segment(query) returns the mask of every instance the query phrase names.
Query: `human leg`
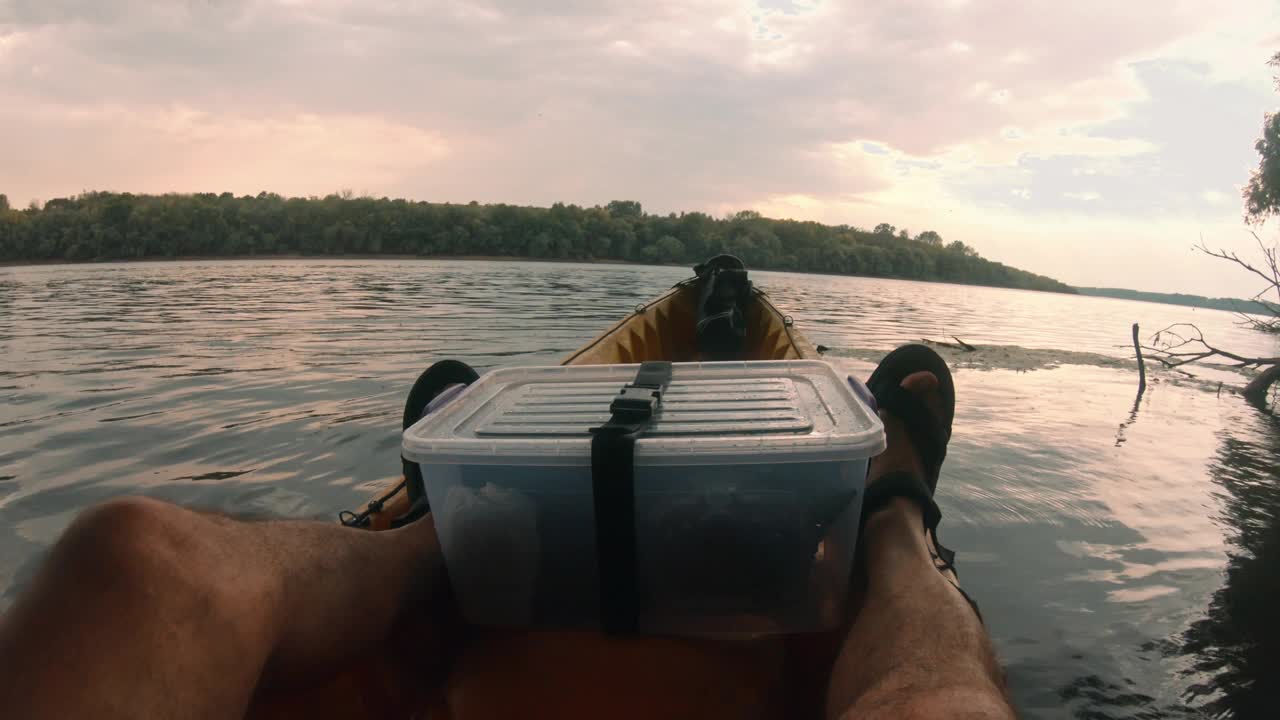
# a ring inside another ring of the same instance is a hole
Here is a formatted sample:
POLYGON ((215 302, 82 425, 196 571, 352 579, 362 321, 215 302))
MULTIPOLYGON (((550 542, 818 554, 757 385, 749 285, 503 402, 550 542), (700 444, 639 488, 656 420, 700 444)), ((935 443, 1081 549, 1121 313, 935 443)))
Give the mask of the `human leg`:
MULTIPOLYGON (((866 519, 862 537, 866 583, 864 600, 834 664, 827 699, 827 716, 833 718, 1009 718, 1015 716, 1003 690, 1003 676, 979 617, 956 587, 952 572, 939 572, 938 554, 922 523, 922 507, 910 500, 898 497, 866 519)), ((889 450, 872 461, 868 484, 892 473, 925 471, 902 421, 883 411, 889 450)), ((909 375, 901 385, 932 407, 937 403, 937 377, 926 372, 909 375)))
POLYGON ((433 525, 428 520, 386 533, 370 533, 317 522, 295 521, 242 522, 146 499, 132 498, 108 502, 81 515, 53 548, 32 585, 0 620, 0 707, 17 717, 227 717, 242 714, 262 684, 281 683, 324 670, 381 642, 403 612, 426 610, 427 598, 443 584, 442 562, 433 525))

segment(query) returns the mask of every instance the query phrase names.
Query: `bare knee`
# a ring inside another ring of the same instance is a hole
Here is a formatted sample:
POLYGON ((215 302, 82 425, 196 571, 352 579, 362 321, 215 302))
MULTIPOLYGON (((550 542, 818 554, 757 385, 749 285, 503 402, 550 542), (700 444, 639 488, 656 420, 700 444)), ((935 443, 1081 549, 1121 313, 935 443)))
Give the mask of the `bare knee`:
POLYGON ((156 561, 170 559, 175 549, 183 544, 181 520, 176 516, 187 512, 177 507, 152 499, 140 497, 128 497, 108 501, 92 507, 80 514, 66 531, 55 549, 58 559, 87 571, 125 572, 154 565, 156 561))
MULTIPOLYGON (((44 571, 53 584, 72 589, 81 602, 94 602, 156 619, 167 617, 203 623, 210 628, 240 626, 263 617, 273 598, 271 580, 255 570, 256 566, 236 532, 199 513, 150 498, 130 497, 111 500, 88 509, 76 518, 55 547, 44 571)), ((249 635, 260 630, 256 625, 245 630, 249 635)))
MULTIPOLYGON (((154 499, 124 498, 97 505, 77 516, 54 547, 34 581, 0 623, 0 697, 35 688, 29 695, 37 706, 90 705, 119 709, 114 700, 122 687, 138 687, 130 697, 139 716, 180 716, 184 708, 209 706, 194 715, 214 716, 245 703, 272 641, 264 614, 245 611, 265 606, 260 595, 237 596, 225 578, 238 571, 228 559, 245 554, 236 546, 211 559, 207 548, 219 547, 232 532, 215 533, 218 524, 201 515, 154 499), (25 675, 10 672, 21 657, 25 675), (83 694, 66 696, 67 687, 82 689, 83 694)), ((51 717, 78 716, 84 712, 17 713, 51 717)))
POLYGON ((88 594, 122 593, 141 598, 145 596, 176 599, 184 592, 202 594, 214 589, 201 549, 205 524, 198 514, 158 500, 139 497, 127 497, 104 502, 85 511, 76 518, 58 542, 48 560, 45 572, 60 582, 75 585, 88 594))

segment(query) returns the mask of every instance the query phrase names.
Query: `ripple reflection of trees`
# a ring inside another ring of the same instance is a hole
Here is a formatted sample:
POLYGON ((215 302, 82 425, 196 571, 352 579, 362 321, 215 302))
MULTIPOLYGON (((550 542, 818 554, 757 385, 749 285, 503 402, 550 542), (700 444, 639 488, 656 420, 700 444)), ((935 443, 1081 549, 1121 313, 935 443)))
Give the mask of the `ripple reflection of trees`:
POLYGON ((1222 519, 1227 526, 1229 549, 1224 584, 1213 596, 1205 618, 1195 622, 1184 635, 1181 653, 1195 655, 1194 667, 1187 672, 1211 678, 1188 689, 1187 700, 1216 717, 1252 718, 1280 716, 1280 419, 1268 414, 1246 434, 1239 425, 1225 431, 1222 445, 1209 467, 1210 476, 1224 491, 1222 519))

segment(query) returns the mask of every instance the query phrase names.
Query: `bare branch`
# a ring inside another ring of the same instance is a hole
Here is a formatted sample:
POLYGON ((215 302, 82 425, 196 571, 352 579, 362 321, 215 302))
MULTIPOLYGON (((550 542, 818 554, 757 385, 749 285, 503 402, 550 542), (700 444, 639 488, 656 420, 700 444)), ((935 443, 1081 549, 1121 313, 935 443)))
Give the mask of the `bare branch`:
POLYGON ((1258 245, 1263 257, 1266 259, 1272 274, 1272 282, 1273 286, 1280 287, 1280 268, 1277 267, 1277 256, 1275 247, 1268 248, 1264 242, 1255 231, 1250 231, 1258 245))
POLYGON ((1213 257, 1230 261, 1235 263, 1266 281, 1270 286, 1274 286, 1280 281, 1274 275, 1270 276, 1239 257, 1236 253, 1220 249, 1216 251, 1211 250, 1204 244, 1202 240, 1200 245, 1193 248, 1213 257))
POLYGON ((1166 367, 1171 368, 1216 357, 1232 361, 1239 367, 1247 367, 1280 364, 1280 357, 1247 357, 1214 346, 1205 340, 1203 333, 1196 325, 1189 323, 1178 323, 1169 326, 1154 335, 1150 344, 1144 347, 1152 356, 1166 367))
MULTIPOLYGON (((1199 327, 1191 323, 1176 323, 1157 332, 1150 339, 1150 345, 1143 346, 1156 361, 1175 372, 1184 372, 1180 366, 1216 358, 1238 368, 1263 367, 1262 372, 1246 387, 1245 396, 1260 406, 1269 387, 1280 380, 1280 357, 1249 357, 1216 347, 1208 342, 1199 327)), ((1236 253, 1223 249, 1212 250, 1206 245, 1202 235, 1195 249, 1209 256, 1230 261, 1265 281, 1267 285, 1247 301, 1259 306, 1266 312, 1252 315, 1245 312, 1248 306, 1232 308, 1236 323, 1259 331, 1280 333, 1280 304, 1264 299, 1273 290, 1280 301, 1280 243, 1269 247, 1256 232, 1251 232, 1257 244, 1263 260, 1260 266, 1240 258, 1236 253), (1266 319, 1265 314, 1274 316, 1266 319)), ((1135 346, 1138 346, 1135 325, 1135 346)))

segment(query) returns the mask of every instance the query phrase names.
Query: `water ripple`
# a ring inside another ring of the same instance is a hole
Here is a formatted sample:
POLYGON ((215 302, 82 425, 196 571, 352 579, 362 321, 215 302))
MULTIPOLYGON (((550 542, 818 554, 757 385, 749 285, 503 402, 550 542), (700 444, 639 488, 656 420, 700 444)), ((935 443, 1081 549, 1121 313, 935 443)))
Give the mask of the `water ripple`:
MULTIPOLYGON (((959 549, 963 580, 982 606, 1021 710, 1029 717, 1271 716, 1280 699, 1275 683, 1280 637, 1269 601, 1280 594, 1280 433, 1274 420, 1208 384, 1156 373, 1136 413, 1128 326, 1139 321, 1148 332, 1178 321, 1195 321, 1217 342, 1249 353, 1276 354, 1276 340, 1239 329, 1227 313, 1124 301, 961 286, 758 272, 752 276, 849 373, 865 376, 883 351, 904 342, 957 337, 981 347, 979 353, 953 357, 959 400, 955 434, 939 488, 944 542, 959 549)), ((0 576, 0 608, 28 581, 42 552, 80 508, 118 494, 138 492, 227 513, 326 518, 367 498, 381 480, 399 473, 398 430, 403 394, 421 368, 441 357, 459 357, 478 367, 551 363, 687 274, 678 268, 424 261, 271 260, 255 262, 152 263, 0 269, 0 576)))

